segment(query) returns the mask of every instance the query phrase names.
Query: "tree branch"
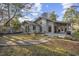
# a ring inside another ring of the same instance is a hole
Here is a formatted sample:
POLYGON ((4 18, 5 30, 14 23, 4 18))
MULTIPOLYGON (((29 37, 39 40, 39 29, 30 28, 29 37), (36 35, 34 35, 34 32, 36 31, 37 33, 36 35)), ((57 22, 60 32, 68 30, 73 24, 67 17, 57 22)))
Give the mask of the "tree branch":
MULTIPOLYGON (((17 11, 17 8, 12 18, 9 19, 4 25, 8 24, 15 16, 17 11)), ((15 6, 15 8, 16 8, 16 7, 15 6)))

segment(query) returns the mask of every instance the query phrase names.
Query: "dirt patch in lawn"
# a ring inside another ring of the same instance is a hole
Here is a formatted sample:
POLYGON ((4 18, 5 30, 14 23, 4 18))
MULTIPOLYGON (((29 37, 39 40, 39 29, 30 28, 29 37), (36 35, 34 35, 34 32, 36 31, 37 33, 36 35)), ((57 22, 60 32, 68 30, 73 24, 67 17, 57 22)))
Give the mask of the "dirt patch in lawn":
POLYGON ((71 53, 79 55, 79 42, 69 40, 65 39, 53 39, 47 43, 44 44, 50 48, 52 47, 53 49, 57 49, 57 48, 61 50, 61 49, 69 51, 71 53))

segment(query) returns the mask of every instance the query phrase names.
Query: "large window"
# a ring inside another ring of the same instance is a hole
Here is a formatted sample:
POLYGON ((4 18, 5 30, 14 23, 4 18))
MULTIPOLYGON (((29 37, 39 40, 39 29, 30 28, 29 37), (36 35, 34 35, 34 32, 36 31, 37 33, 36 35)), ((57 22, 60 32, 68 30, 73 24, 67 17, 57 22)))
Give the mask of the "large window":
POLYGON ((33 30, 37 29, 35 28, 37 27, 33 26, 33 30))
POLYGON ((51 32, 52 30, 51 26, 48 27, 48 32, 51 32))

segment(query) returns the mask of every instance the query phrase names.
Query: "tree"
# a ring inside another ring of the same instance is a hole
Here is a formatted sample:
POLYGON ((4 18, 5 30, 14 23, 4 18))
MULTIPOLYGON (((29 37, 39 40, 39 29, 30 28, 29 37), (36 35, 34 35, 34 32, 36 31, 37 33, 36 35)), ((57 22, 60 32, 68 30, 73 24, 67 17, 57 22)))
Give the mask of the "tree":
POLYGON ((67 22, 71 22, 74 23, 76 19, 77 12, 74 8, 70 7, 72 8, 68 8, 65 13, 63 19, 63 20, 67 22))
MULTIPOLYGON (((19 18, 19 17, 23 17, 22 12, 21 12, 23 10, 23 11, 28 11, 26 13, 29 12, 30 9, 33 7, 34 3, 0 3, 0 25, 1 27, 6 27, 7 28, 7 27, 11 27, 11 23, 9 22, 14 19, 15 17, 18 17, 19 18), (8 26, 6 27, 6 26, 8 26)), ((2 28, 1 29, 2 30, 2 28)))
POLYGON ((44 12, 41 16, 44 18, 51 19, 49 20, 56 21, 57 16, 55 12, 53 11, 50 13, 44 12))
POLYGON ((15 19, 14 17, 12 21, 11 19, 10 25, 11 23, 11 27, 15 30, 19 30, 21 25, 20 22, 16 16, 15 19))
POLYGON ((71 7, 72 8, 68 8, 65 13, 63 19, 65 22, 70 22, 72 26, 72 30, 73 29, 77 31, 79 28, 79 27, 76 26, 78 26, 79 18, 79 13, 75 8, 71 7), (76 27, 77 27, 77 28, 76 29, 76 27))
POLYGON ((5 25, 11 21, 9 20, 11 20, 16 16, 22 16, 21 10, 26 11, 28 12, 34 4, 35 3, 23 3, 25 4, 16 3, 12 4, 14 3, 1 3, 0 6, 1 7, 0 10, 0 14, 1 18, 0 16, 1 21, 5 19, 6 19, 6 22, 3 24, 5 25))
POLYGON ((56 13, 54 12, 56 11, 52 11, 50 14, 50 18, 52 21, 56 21, 57 17, 56 13))
POLYGON ((76 18, 77 20, 76 21, 79 26, 79 12, 77 10, 76 18))
POLYGON ((0 10, 0 15, 1 17, 0 18, 2 18, 1 21, 5 20, 5 18, 7 22, 8 20, 13 18, 15 15, 16 9, 14 5, 13 4, 5 3, 1 3, 0 6, 1 7, 0 10))

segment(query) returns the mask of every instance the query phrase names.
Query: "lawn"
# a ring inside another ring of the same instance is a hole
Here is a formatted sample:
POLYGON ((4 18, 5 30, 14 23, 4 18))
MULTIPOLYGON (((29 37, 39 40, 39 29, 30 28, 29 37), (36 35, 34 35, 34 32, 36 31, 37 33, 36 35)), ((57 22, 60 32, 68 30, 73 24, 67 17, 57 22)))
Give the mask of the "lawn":
POLYGON ((75 37, 79 38, 79 32, 75 32, 74 34, 74 38, 75 37))
POLYGON ((16 41, 25 41, 34 40, 38 40, 42 39, 47 38, 47 36, 39 35, 31 34, 31 35, 19 34, 12 34, 14 35, 10 34, 12 35, 6 35, 0 36, 0 44, 4 44, 3 43, 5 44, 9 42, 16 43, 16 41))
POLYGON ((73 41, 75 38, 75 41, 79 41, 79 31, 75 32, 74 32, 72 36, 74 38, 73 41))
MULTIPOLYGON (((46 43, 43 43, 38 45, 34 45, 20 46, 21 45, 13 46, 0 46, 0 55, 6 55, 13 56, 11 55, 16 56, 60 56, 60 55, 64 56, 75 55, 73 56, 78 55, 79 55, 79 42, 69 40, 65 39, 57 38, 51 38, 51 40, 46 43)), ((25 35, 21 36, 23 35, 13 35, 15 37, 19 37, 18 41, 20 39, 21 41, 22 39, 21 40, 20 37, 25 38, 23 40, 26 38, 30 38, 28 39, 25 40, 29 40, 30 39, 30 41, 32 37, 29 35, 30 36, 25 35)), ((9 40, 12 38, 8 38, 12 36, 12 35, 7 35, 8 39, 2 39, 5 40, 9 40)), ((39 38, 44 38, 44 36, 42 36, 39 38)), ((35 37, 36 39, 37 37, 37 36, 35 37)), ((4 38, 6 37, 5 35, 4 38)), ((46 35, 45 38, 47 37, 46 35)), ((39 37, 39 34, 38 36, 39 37)))

